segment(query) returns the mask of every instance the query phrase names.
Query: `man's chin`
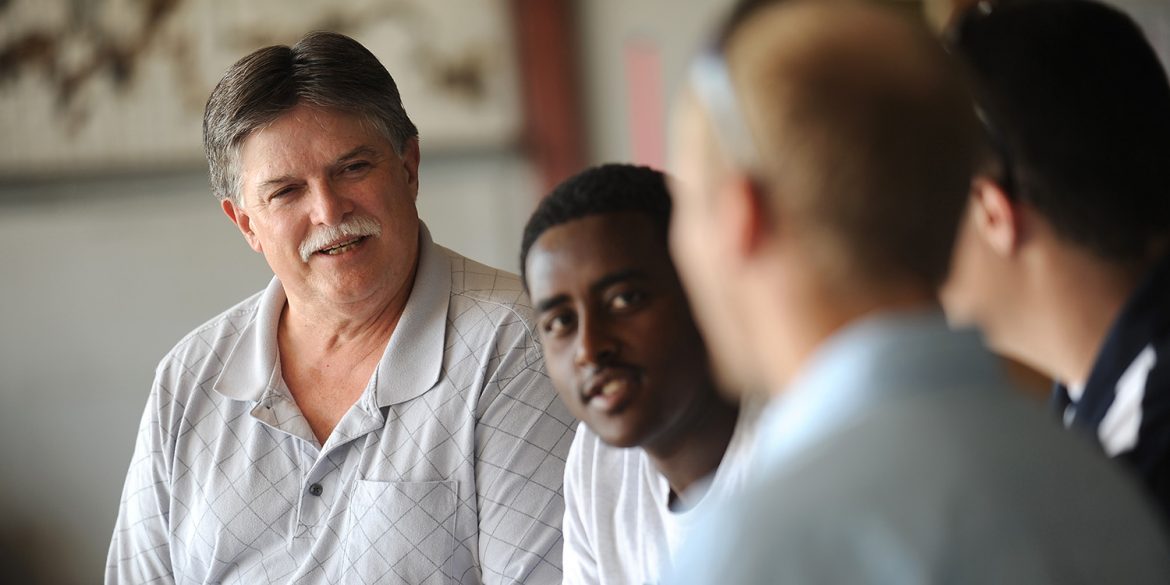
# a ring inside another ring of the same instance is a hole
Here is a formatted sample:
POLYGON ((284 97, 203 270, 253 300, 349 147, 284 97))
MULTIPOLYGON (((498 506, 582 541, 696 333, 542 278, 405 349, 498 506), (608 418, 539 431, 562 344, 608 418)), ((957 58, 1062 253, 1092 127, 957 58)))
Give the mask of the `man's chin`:
POLYGON ((711 374, 719 393, 735 402, 746 396, 765 392, 757 378, 751 374, 755 371, 746 356, 741 352, 732 351, 727 344, 720 345, 708 344, 711 374), (719 347, 724 347, 723 351, 719 351, 719 347))
POLYGON ((940 296, 940 302, 948 327, 955 330, 976 328, 979 324, 974 311, 966 307, 955 293, 948 294, 945 289, 940 296))
POLYGON ((625 449, 641 447, 650 433, 645 429, 639 429, 633 422, 619 421, 586 421, 586 425, 606 444, 615 448, 625 449))
POLYGON ((340 306, 364 302, 369 300, 378 294, 379 289, 371 279, 354 275, 346 275, 342 277, 322 279, 325 281, 312 284, 316 297, 331 304, 340 306))

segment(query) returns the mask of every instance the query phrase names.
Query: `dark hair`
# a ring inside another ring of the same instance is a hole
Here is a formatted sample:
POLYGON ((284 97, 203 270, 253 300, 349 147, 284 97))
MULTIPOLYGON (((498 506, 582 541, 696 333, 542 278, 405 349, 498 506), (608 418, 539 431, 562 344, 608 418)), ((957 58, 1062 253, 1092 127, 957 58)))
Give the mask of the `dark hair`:
POLYGON ((1170 85, 1159 59, 1134 21, 1115 9, 1085 0, 1035 0, 994 5, 983 1, 958 21, 949 38, 954 51, 966 60, 974 80, 976 96, 995 143, 1001 180, 1010 196, 1029 203, 1047 218, 1059 235, 1113 262, 1145 261, 1156 238, 1166 233, 1170 224, 1170 85))
POLYGON ((526 261, 531 246, 547 229, 591 215, 609 213, 632 212, 645 214, 652 222, 666 246, 671 208, 671 203, 664 174, 648 167, 625 164, 603 164, 586 170, 562 182, 547 196, 543 199, 527 222, 522 239, 520 258, 521 278, 527 288, 526 261))
POLYGON ((355 114, 378 130, 400 153, 410 138, 417 138, 418 131, 405 112, 395 81, 374 55, 357 41, 339 33, 315 32, 307 35, 293 46, 278 45, 262 48, 242 58, 229 68, 212 92, 206 105, 203 123, 204 148, 208 160, 213 191, 219 199, 235 198, 238 193, 238 170, 236 166, 239 146, 252 132, 276 119, 300 103, 355 114))

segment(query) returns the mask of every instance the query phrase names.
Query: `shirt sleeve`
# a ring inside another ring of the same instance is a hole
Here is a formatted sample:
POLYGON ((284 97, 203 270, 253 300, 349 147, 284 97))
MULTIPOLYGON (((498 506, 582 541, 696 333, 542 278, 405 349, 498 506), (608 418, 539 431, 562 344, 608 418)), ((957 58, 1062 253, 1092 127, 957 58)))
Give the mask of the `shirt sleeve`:
POLYGON ((564 542, 563 566, 564 572, 563 584, 568 585, 596 585, 600 583, 597 560, 587 531, 589 514, 586 493, 588 481, 587 474, 588 467, 582 460, 582 442, 587 434, 579 429, 570 449, 566 466, 564 485, 565 511, 563 520, 564 542))
MULTIPOLYGON (((1170 522, 1170 358, 1159 353, 1158 358, 1145 380, 1144 391, 1137 415, 1140 421, 1137 442, 1130 450, 1119 454, 1118 458, 1134 468, 1149 492, 1157 502, 1164 519, 1170 522)), ((1170 351, 1170 343, 1158 348, 1163 351, 1170 351)))
POLYGON ((162 387, 157 377, 141 420, 132 458, 125 482, 108 556, 105 577, 105 585, 158 584, 174 583, 171 564, 168 527, 170 512, 169 463, 167 459, 160 410, 162 387))
POLYGON ((498 338, 518 340, 502 353, 481 394, 476 433, 476 476, 479 530, 478 549, 483 584, 560 584, 562 577, 562 538, 561 525, 564 508, 562 484, 566 458, 573 438, 572 417, 558 399, 544 368, 543 361, 534 339, 522 320, 505 326, 498 338))
MULTIPOLYGON (((1065 420, 1066 424, 1093 437, 1100 445, 1105 454, 1124 462, 1138 477, 1157 502, 1164 519, 1170 520, 1170 364, 1164 352, 1170 351, 1170 343, 1162 342, 1148 345, 1128 364, 1119 365, 1107 364, 1120 372, 1112 379, 1094 383, 1085 389, 1083 399, 1087 403, 1075 408, 1072 420, 1065 420)), ((1071 403, 1066 387, 1056 383, 1051 403, 1057 415, 1063 418, 1071 403)))

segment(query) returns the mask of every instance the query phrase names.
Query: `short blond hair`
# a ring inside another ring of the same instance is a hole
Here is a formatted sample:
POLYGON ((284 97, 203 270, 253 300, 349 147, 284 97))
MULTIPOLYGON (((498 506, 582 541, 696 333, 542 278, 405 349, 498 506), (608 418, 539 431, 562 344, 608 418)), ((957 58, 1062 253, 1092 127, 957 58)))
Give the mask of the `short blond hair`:
POLYGON ((759 151, 759 171, 773 212, 787 216, 786 226, 798 225, 817 261, 853 284, 918 283, 937 288, 946 276, 980 143, 972 99, 960 69, 924 27, 890 10, 859 2, 782 2, 759 10, 728 37, 725 56, 748 124, 759 151))

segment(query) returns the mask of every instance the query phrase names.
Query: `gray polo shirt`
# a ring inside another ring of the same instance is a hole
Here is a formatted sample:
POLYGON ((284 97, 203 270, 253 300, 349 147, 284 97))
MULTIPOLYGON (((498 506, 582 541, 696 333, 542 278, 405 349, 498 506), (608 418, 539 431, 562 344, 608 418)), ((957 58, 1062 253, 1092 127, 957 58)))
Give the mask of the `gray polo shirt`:
POLYGON ((343 417, 323 446, 318 443, 281 377, 276 331, 286 297, 279 281, 189 334, 160 362, 144 414, 124 490, 106 569, 107 584, 191 583, 560 583, 562 480, 565 457, 573 437, 573 419, 559 401, 546 375, 531 324, 531 310, 517 277, 473 262, 433 243, 424 226, 416 281, 403 315, 363 395, 343 417))

